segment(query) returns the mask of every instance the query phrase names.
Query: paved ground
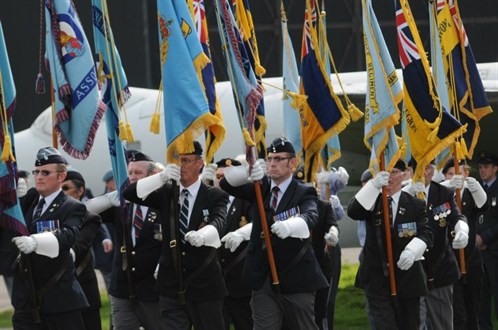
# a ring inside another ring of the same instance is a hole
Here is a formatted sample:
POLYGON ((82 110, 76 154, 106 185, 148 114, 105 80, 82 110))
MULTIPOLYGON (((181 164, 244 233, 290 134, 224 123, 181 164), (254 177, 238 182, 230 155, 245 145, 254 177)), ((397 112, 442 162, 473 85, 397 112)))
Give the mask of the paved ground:
MULTIPOLYGON (((357 258, 361 248, 344 248, 341 250, 342 254, 342 259, 343 263, 347 263, 351 264, 358 263, 357 258)), ((0 276, 0 311, 11 309, 12 307, 10 304, 10 299, 7 292, 4 281, 2 276, 0 276)), ((104 284, 99 272, 97 272, 99 279, 99 286, 101 290, 105 290, 104 284)))

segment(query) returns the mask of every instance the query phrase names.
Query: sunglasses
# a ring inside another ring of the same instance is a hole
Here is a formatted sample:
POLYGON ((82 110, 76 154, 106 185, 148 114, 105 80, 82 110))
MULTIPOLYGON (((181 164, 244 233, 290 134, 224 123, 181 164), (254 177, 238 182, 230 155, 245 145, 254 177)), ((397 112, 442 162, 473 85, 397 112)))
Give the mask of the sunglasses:
POLYGON ((72 189, 76 189, 76 187, 74 186, 63 186, 60 188, 64 191, 67 191, 72 189))
POLYGON ((44 177, 46 177, 53 173, 60 173, 60 171, 56 171, 40 170, 33 170, 32 173, 35 176, 40 175, 44 177))

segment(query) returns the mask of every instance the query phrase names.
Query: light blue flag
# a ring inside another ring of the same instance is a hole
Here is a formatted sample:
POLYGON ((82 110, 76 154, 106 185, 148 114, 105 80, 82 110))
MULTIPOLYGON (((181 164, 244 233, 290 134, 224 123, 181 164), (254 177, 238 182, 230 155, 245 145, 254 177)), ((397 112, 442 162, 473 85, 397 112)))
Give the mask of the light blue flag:
POLYGON ((202 69, 209 61, 202 48, 186 2, 182 0, 165 1, 157 0, 159 28, 159 43, 161 60, 164 103, 164 118, 166 130, 167 157, 169 162, 175 161, 179 153, 191 152, 193 147, 192 141, 204 132, 208 127, 218 122, 210 112, 208 103, 199 79, 202 69))
POLYGON ((260 86, 258 85, 254 71, 250 64, 249 58, 247 51, 241 38, 240 33, 235 21, 231 7, 227 0, 216 0, 217 21, 222 47, 227 67, 228 75, 230 79, 238 113, 239 122, 241 126, 243 138, 246 146, 246 159, 250 165, 256 159, 252 149, 256 145, 255 132, 255 122, 257 111, 263 98, 263 94, 260 86))
POLYGON ((381 153, 384 152, 385 170, 390 171, 401 154, 395 132, 393 127, 399 123, 400 113, 398 106, 402 99, 402 87, 396 73, 395 68, 382 34, 370 0, 362 0, 363 12, 363 27, 365 42, 365 51, 368 81, 367 85, 365 119, 365 133, 364 142, 371 151, 371 155, 369 167, 374 173, 379 171, 381 153))
POLYGON ((95 52, 97 61, 97 69, 98 78, 101 83, 101 88, 102 100, 106 105, 105 119, 108 137, 109 152, 115 181, 119 192, 122 192, 128 183, 127 164, 125 154, 125 148, 122 141, 119 138, 119 110, 130 96, 127 79, 122 65, 118 51, 115 45, 112 31, 109 20, 106 0, 102 9, 102 0, 92 0, 93 33, 94 33, 95 52))
POLYGON ((282 17, 281 26, 282 30, 283 50, 283 58, 282 62, 283 68, 283 87, 285 91, 283 95, 283 110, 285 119, 283 124, 284 128, 284 134, 287 139, 291 141, 297 153, 297 158, 300 163, 302 160, 302 151, 300 122, 298 110, 291 105, 293 103, 293 99, 286 91, 299 94, 299 75, 296 58, 291 38, 288 32, 286 17, 282 17))
POLYGON ((106 108, 100 98, 97 75, 95 69, 92 51, 85 35, 77 14, 71 0, 45 0, 46 32, 46 56, 49 64, 52 82, 54 88, 55 110, 55 129, 59 133, 61 145, 66 152, 73 157, 81 159, 86 159, 90 153, 99 124, 106 108))
MULTIPOLYGON (((1 126, 0 133, 0 154, 15 154, 14 141, 14 130, 12 117, 15 109, 16 101, 16 92, 5 41, 1 21, 0 23, 0 112, 1 110, 0 121, 1 126), (7 147, 12 150, 3 150, 7 147), (10 146, 6 141, 10 140, 10 146), (7 131, 3 130, 7 127, 7 131)), ((9 228, 22 235, 27 235, 28 231, 26 225, 19 203, 16 192, 17 184, 16 178, 17 170, 17 165, 14 158, 8 157, 0 162, 0 227, 9 228)))

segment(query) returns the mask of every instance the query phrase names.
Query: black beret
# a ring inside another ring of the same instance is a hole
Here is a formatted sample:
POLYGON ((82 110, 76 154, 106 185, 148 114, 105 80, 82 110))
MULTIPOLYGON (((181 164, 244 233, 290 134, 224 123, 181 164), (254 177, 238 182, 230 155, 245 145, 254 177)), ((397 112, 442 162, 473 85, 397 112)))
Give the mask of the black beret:
POLYGON ((189 153, 180 153, 180 155, 195 155, 202 156, 203 150, 201 145, 198 141, 194 141, 193 143, 194 151, 189 153))
POLYGON ((238 161, 234 159, 228 158, 224 158, 217 162, 216 164, 218 167, 219 168, 223 168, 231 166, 238 166, 242 164, 238 161))
POLYGON ((25 170, 19 170, 18 172, 18 176, 21 178, 25 178, 29 177, 29 172, 25 170))
POLYGON ((479 155, 478 160, 478 164, 489 164, 498 165, 498 159, 492 154, 484 152, 483 152, 479 155))
POLYGON ((85 183, 85 181, 83 177, 80 172, 79 172, 75 170, 68 170, 67 173, 65 181, 66 180, 79 180, 83 182, 84 185, 85 183))
POLYGON ((151 162, 153 161, 151 157, 139 151, 135 150, 127 150, 126 153, 127 162, 129 163, 130 162, 147 161, 151 162))
POLYGON ((406 169, 406 164, 403 160, 399 159, 397 159, 399 160, 395 163, 394 168, 399 169, 401 171, 405 171, 406 169))
POLYGON ((373 178, 371 171, 368 169, 364 171, 361 176, 360 180, 362 183, 366 183, 368 181, 373 178))
POLYGON ((294 147, 293 147, 292 143, 285 138, 284 137, 281 137, 274 139, 270 146, 267 148, 267 152, 270 153, 281 153, 279 152, 295 153, 294 147))
MULTIPOLYGON (((449 168, 454 167, 454 159, 452 156, 445 164, 443 168, 442 169, 442 173, 445 174, 446 174, 449 168)), ((459 165, 464 165, 465 163, 465 161, 464 160, 460 160, 459 163, 459 165)))
POLYGON ((52 147, 46 147, 39 150, 36 157, 35 166, 42 166, 48 164, 68 164, 64 157, 60 154, 58 150, 52 147))

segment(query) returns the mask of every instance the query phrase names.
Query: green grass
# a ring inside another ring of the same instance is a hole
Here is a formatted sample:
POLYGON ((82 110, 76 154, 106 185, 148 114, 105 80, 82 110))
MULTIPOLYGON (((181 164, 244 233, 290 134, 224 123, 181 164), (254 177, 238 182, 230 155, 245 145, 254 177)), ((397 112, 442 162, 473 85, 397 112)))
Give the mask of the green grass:
MULTIPOLYGON (((341 277, 336 301, 335 324, 335 328, 341 330, 361 330, 369 328, 367 319, 364 310, 365 298, 362 290, 354 288, 354 281, 358 265, 353 265, 343 264, 341 272, 341 277)), ((102 301, 101 315, 102 319, 102 326, 103 330, 109 330, 109 323, 110 307, 107 294, 101 295, 102 301)), ((11 320, 12 310, 0 313, 0 328, 8 329, 12 327, 11 320)))

